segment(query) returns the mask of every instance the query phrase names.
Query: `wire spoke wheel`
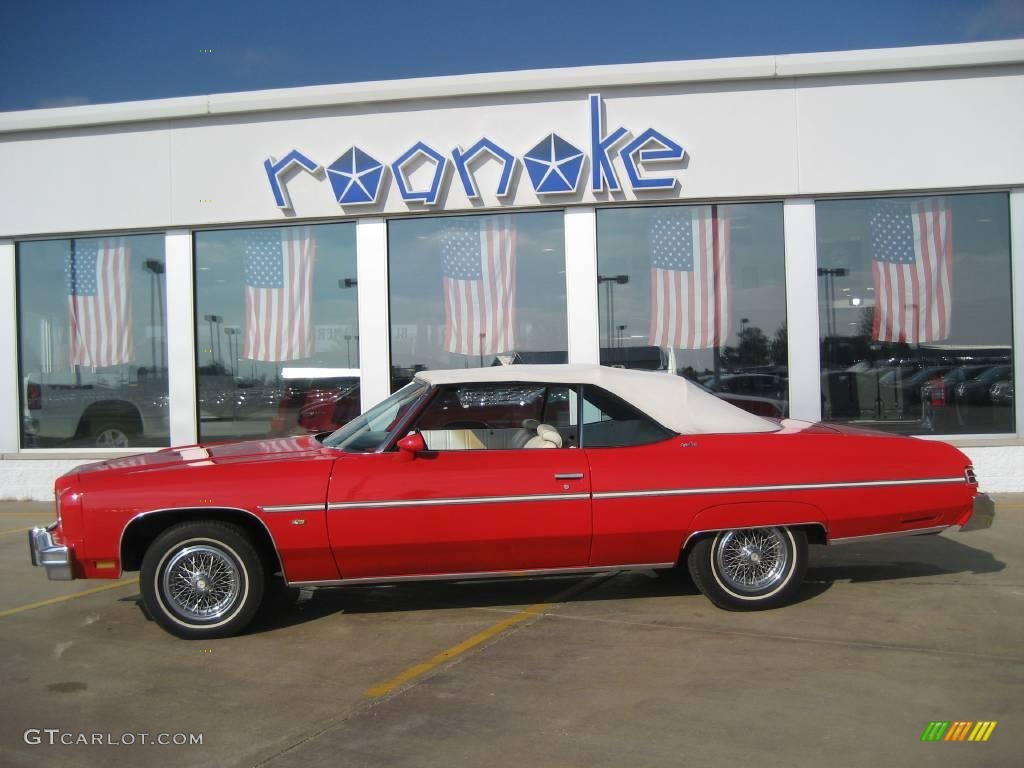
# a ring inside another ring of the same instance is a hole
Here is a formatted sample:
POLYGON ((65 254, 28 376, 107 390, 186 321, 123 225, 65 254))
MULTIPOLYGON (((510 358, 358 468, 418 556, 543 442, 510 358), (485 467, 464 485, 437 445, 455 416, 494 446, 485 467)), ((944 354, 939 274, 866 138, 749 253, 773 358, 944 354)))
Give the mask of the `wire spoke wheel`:
POLYGON ((189 621, 204 622, 218 619, 226 614, 236 605, 241 589, 241 581, 237 564, 227 552, 210 543, 181 548, 170 558, 163 572, 161 582, 163 592, 168 603, 174 612, 189 621))
POLYGON ((782 531, 777 528, 759 528, 728 531, 718 539, 714 554, 716 569, 729 588, 739 592, 753 593, 768 589, 786 577, 790 556, 782 531))

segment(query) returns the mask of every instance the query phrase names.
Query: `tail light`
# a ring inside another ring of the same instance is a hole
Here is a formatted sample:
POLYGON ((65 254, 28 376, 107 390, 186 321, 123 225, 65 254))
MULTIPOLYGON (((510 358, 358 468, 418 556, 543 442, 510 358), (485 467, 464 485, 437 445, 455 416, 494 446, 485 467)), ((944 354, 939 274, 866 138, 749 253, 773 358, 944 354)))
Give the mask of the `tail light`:
POLYGON ((933 407, 943 407, 946 403, 946 391, 944 379, 942 376, 932 379, 929 385, 930 391, 930 402, 933 407))
POLYGON ((42 410, 42 394, 41 385, 37 383, 27 383, 26 394, 27 406, 29 410, 42 410))
POLYGON ((969 465, 965 469, 965 479, 969 485, 977 486, 978 482, 976 476, 973 466, 969 465))

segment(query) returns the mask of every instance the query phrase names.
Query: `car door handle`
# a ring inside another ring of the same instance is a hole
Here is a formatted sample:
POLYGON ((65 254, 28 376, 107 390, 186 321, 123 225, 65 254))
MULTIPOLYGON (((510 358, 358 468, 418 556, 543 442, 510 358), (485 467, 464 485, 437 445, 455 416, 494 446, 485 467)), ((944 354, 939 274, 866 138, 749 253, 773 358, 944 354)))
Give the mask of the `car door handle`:
POLYGON ((554 475, 554 479, 559 480, 583 479, 584 475, 583 473, 578 472, 576 473, 557 473, 554 475))

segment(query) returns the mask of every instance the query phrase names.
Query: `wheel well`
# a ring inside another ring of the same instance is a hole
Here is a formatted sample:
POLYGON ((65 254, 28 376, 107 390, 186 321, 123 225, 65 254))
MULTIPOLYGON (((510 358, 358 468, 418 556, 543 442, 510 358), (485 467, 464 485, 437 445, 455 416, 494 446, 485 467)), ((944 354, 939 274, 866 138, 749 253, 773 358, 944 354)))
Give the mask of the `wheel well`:
POLYGON ((118 400, 107 400, 92 403, 85 409, 80 418, 77 432, 79 437, 89 435, 94 425, 107 421, 122 424, 131 434, 138 434, 143 431, 143 427, 141 415, 137 407, 130 402, 118 400))
MULTIPOLYGON (((804 524, 787 526, 783 526, 804 531, 807 538, 808 544, 814 544, 825 545, 827 542, 827 537, 824 525, 820 523, 808 523, 804 524)), ((687 554, 692 547, 700 540, 716 533, 720 530, 729 530, 727 529, 716 529, 714 530, 702 531, 694 533, 689 537, 681 551, 677 564, 685 564, 687 554)))
POLYGON ((248 533, 270 573, 280 572, 282 568, 276 548, 268 529, 256 516, 241 510, 203 508, 160 511, 143 515, 130 522, 122 535, 121 548, 121 563, 123 571, 139 571, 146 551, 158 535, 170 527, 185 522, 211 520, 233 524, 248 533))

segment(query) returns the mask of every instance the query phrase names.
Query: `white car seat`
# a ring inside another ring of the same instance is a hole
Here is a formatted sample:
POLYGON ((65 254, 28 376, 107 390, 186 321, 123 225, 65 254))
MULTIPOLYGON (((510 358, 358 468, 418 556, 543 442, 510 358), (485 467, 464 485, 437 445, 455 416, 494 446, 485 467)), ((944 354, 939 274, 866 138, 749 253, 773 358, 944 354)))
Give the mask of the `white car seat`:
POLYGON ((537 429, 540 423, 537 419, 526 419, 522 421, 522 428, 516 431, 514 435, 510 438, 509 448, 514 449, 521 449, 526 447, 529 441, 537 436, 537 429))
POLYGON ((536 429, 537 434, 526 443, 524 447, 528 449, 537 448, 558 448, 562 447, 562 438, 559 432, 552 426, 545 424, 539 424, 536 429))

